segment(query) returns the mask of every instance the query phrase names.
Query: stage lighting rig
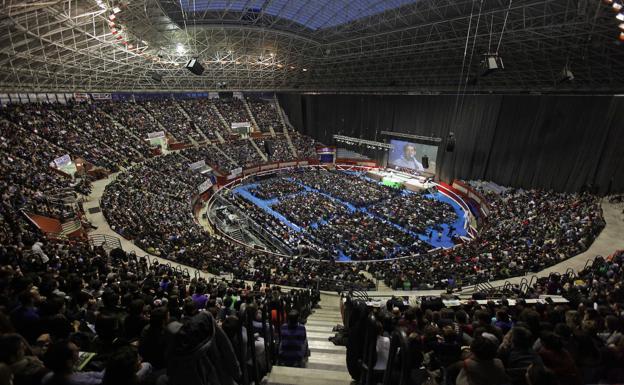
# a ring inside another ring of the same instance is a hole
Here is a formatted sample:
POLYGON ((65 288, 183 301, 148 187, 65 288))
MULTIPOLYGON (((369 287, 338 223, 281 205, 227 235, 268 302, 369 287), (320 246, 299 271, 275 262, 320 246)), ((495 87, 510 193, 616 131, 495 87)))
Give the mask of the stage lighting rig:
POLYGON ((344 143, 350 145, 365 146, 368 148, 377 148, 379 149, 390 150, 394 148, 391 144, 380 142, 363 139, 341 135, 333 135, 334 140, 339 143, 344 143))

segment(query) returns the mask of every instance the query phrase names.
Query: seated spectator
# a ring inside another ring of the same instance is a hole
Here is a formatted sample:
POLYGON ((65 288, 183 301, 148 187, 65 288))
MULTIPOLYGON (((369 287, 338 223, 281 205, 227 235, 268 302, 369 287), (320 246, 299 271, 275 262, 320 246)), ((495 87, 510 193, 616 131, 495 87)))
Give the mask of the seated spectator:
POLYGON ((283 324, 280 329, 281 333, 281 339, 279 347, 279 359, 282 364, 286 366, 302 367, 306 365, 304 361, 308 354, 308 344, 306 330, 305 326, 299 323, 299 312, 295 310, 288 312, 287 319, 287 323, 283 324))
POLYGON ((122 384, 135 385, 145 383, 148 376, 151 372, 152 368, 150 363, 142 362, 135 347, 131 346, 123 346, 117 350, 113 356, 108 361, 102 382, 103 385, 118 385, 122 384))
POLYGON ((43 362, 36 356, 32 352, 26 340, 21 335, 11 333, 0 336, 0 361, 8 366, 14 379, 15 385, 24 384, 39 384, 44 376, 48 373, 49 369, 45 367, 43 362))
POLYGON ((79 357, 79 349, 75 344, 66 340, 61 340, 51 345, 45 354, 44 359, 45 365, 52 371, 42 379, 42 385, 90 385, 101 384, 105 373, 96 371, 88 372, 79 372, 75 371, 75 365, 78 361, 79 357))
POLYGON ((471 356, 462 362, 462 368, 456 380, 456 385, 502 385, 509 384, 509 379, 506 374, 503 364, 496 356, 497 344, 496 339, 490 334, 487 336, 477 336, 472 343, 470 347, 471 356))
POLYGON ((150 314, 149 324, 142 330, 139 342, 139 353, 143 359, 152 364, 154 370, 164 369, 166 366, 165 352, 167 347, 166 334, 166 327, 169 322, 169 312, 166 307, 162 306, 153 309, 150 314))
POLYGON ((577 385, 583 383, 581 375, 578 370, 572 357, 568 351, 563 348, 561 338, 554 333, 550 332, 544 332, 540 338, 542 346, 538 353, 542 359, 546 367, 554 372, 561 384, 577 385))

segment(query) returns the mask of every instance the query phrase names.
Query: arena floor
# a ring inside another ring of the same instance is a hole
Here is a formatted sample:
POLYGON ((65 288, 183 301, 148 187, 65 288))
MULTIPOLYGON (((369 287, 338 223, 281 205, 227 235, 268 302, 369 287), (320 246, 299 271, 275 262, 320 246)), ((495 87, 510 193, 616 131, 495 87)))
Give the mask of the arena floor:
MULTIPOLYGON (((582 269, 588 261, 592 260, 599 255, 606 256, 620 249, 624 249, 624 217, 621 207, 603 200, 601 204, 606 225, 591 247, 587 251, 541 271, 535 275, 539 276, 547 276, 553 272, 563 273, 569 268, 576 270, 582 269)), ((92 193, 86 199, 84 206, 87 218, 97 229, 93 233, 109 235, 120 238, 123 249, 128 252, 134 251, 137 255, 150 255, 152 259, 156 258, 160 263, 167 263, 194 271, 191 267, 179 264, 148 254, 128 240, 122 238, 110 228, 101 211, 94 214, 88 212, 89 208, 99 207, 99 202, 106 186, 114 180, 116 174, 112 174, 108 179, 99 180, 93 183, 92 193)), ((400 295, 435 295, 444 291, 440 290, 420 291, 393 291, 379 281, 378 294, 389 295, 393 293, 400 295)), ((523 277, 516 277, 510 279, 490 282, 493 286, 501 285, 508 281, 515 284, 520 282, 523 277)), ((210 273, 201 272, 200 276, 211 277, 210 273)), ((330 295, 335 295, 335 293, 326 292, 330 295)), ((471 289, 467 286, 466 290, 471 289)))
MULTIPOLYGON (((297 232, 306 231, 304 229, 291 222, 279 212, 273 209, 273 206, 279 203, 281 199, 304 193, 304 191, 292 194, 279 198, 264 200, 254 195, 250 191, 258 186, 258 183, 249 183, 237 187, 233 190, 234 194, 238 194, 247 200, 253 203, 297 232)), ((443 229, 439 238, 434 230, 433 235, 430 239, 426 234, 418 234, 409 231, 396 224, 392 223, 392 225, 403 231, 428 243, 433 248, 451 248, 454 244, 448 232, 449 224, 439 224, 443 229)), ((450 204, 459 218, 452 225, 455 230, 454 235, 464 236, 468 235, 464 227, 466 220, 466 214, 456 202, 441 193, 429 194, 430 198, 450 204)), ((376 217, 368 211, 366 207, 358 208, 347 202, 340 200, 333 196, 305 185, 302 185, 305 191, 319 193, 347 207, 350 213, 358 210, 374 217, 376 217)), ((351 262, 351 257, 341 252, 338 261, 342 262, 351 262)), ((364 178, 374 183, 380 183, 368 178, 364 178)), ((411 194, 412 192, 404 190, 403 194, 411 194)), ((310 227, 315 227, 315 223, 310 227)))

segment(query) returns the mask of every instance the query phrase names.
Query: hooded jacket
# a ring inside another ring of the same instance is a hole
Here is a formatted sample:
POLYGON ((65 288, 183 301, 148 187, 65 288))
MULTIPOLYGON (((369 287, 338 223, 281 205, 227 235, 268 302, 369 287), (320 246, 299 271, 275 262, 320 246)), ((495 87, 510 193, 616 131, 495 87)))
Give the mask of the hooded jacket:
POLYGON ((237 385, 242 376, 240 366, 233 348, 227 336, 221 328, 217 326, 213 316, 208 312, 202 312, 181 324, 177 322, 170 324, 168 328, 171 333, 167 355, 167 365, 168 385, 237 385))

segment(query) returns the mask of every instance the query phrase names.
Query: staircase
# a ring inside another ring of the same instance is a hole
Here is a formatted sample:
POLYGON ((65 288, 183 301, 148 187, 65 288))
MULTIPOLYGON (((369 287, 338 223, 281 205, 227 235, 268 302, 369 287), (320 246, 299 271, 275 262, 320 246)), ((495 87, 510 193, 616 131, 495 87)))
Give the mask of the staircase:
MULTIPOLYGON (((219 119, 225 128, 226 132, 231 132, 231 127, 224 118, 217 107, 214 103, 211 103, 211 106, 216 115, 220 118, 219 119)), ((224 139, 218 134, 218 131, 215 131, 215 132, 220 139, 220 140, 224 139)))
POLYGON ((276 136, 276 134, 272 125, 269 125, 269 131, 272 137, 275 138, 276 136))
POLYGON ((184 115, 187 120, 192 120, 184 108, 174 99, 172 99, 172 101, 180 112, 184 115))
POLYGON ((250 137, 248 139, 251 143, 251 144, 256 150, 259 154, 265 163, 266 162, 268 161, 268 158, 266 154, 260 150, 260 149, 255 141, 250 137))
POLYGON ((225 140, 219 132, 220 131, 214 131, 214 133, 218 140, 221 144, 225 143, 225 140))
MULTIPOLYGON (((133 137, 138 140, 142 141, 146 139, 141 138, 135 134, 132 130, 127 127, 123 125, 111 115, 106 112, 102 109, 98 110, 105 116, 109 119, 110 119, 114 126, 125 133, 129 136, 133 137)), ((137 150, 138 154, 142 156, 137 150)))
POLYGON ((237 241, 241 243, 245 243, 245 239, 243 233, 241 229, 237 229, 229 233, 228 234, 228 235, 237 241))
POLYGON ((283 132, 287 142, 288 146, 289 147, 291 152, 295 159, 297 159, 299 156, 294 145, 286 127, 285 125, 284 128, 283 132))
POLYGON ((61 230, 60 234, 67 236, 77 231, 82 229, 82 224, 79 219, 75 219, 68 221, 61 224, 61 230))
POLYGON ((259 126, 258 126, 254 116, 245 96, 244 98, 243 96, 242 100, 244 104, 246 110, 250 118, 251 123, 253 128, 259 132, 261 131, 259 126))
MULTIPOLYGON (((209 140, 206 136, 202 130, 197 127, 185 109, 174 99, 172 99, 172 101, 180 112, 186 119, 196 132, 203 138, 202 142, 209 141, 209 140)), ((195 146, 198 146, 197 142, 192 136, 188 136, 188 141, 195 146)))
POLYGON ((346 347, 333 345, 327 338, 334 335, 333 328, 337 324, 342 324, 341 314, 338 305, 339 297, 322 295, 321 308, 315 310, 313 314, 309 316, 306 325, 308 342, 311 353, 305 368, 295 368, 279 366, 273 366, 272 370, 267 379, 267 385, 350 385, 352 380, 346 369, 346 347))
POLYGON ((276 94, 273 95, 274 105, 275 107, 281 123, 284 130, 285 131, 287 130, 287 126, 284 115, 284 112, 279 104, 276 94))

